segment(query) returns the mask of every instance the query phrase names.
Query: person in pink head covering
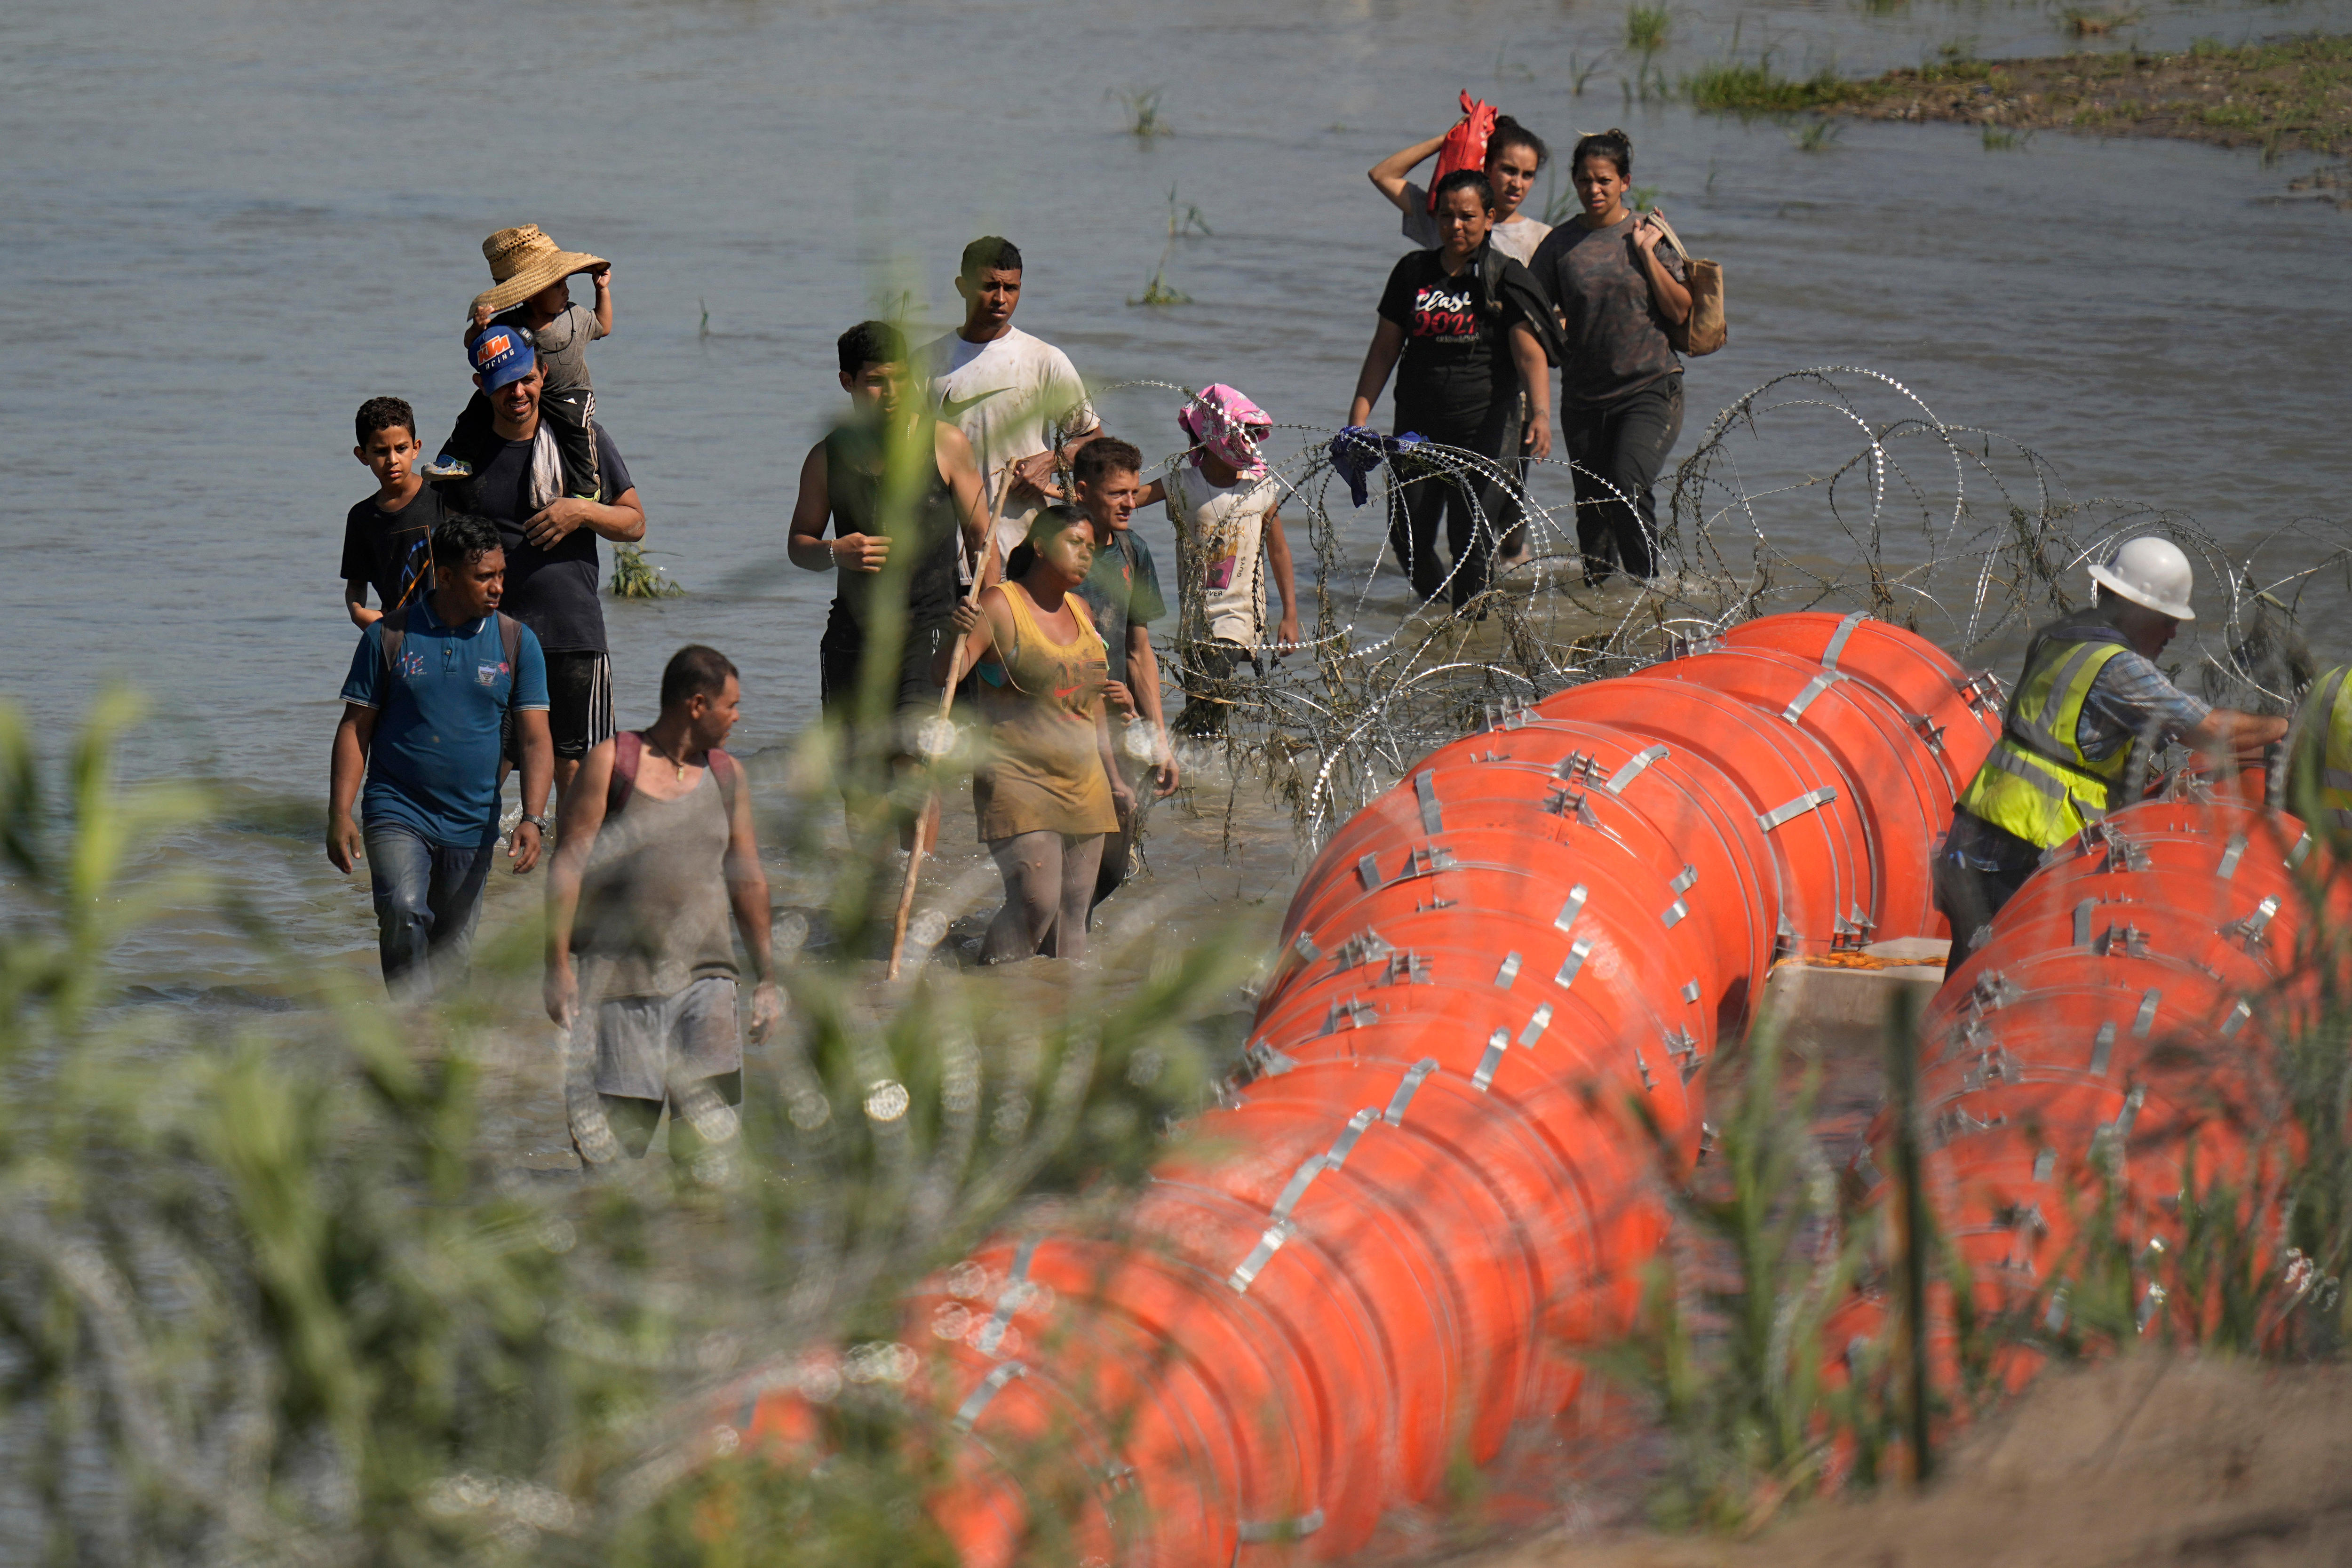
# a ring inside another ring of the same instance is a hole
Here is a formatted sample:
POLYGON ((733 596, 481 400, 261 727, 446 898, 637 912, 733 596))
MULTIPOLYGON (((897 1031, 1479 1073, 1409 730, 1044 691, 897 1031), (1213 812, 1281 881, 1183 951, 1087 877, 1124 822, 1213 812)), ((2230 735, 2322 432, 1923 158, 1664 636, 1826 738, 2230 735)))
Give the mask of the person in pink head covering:
POLYGON ((1171 726, 1180 733, 1206 738, 1222 732, 1238 694, 1233 674, 1244 662, 1262 674, 1261 658, 1300 643, 1291 555, 1279 514, 1280 482, 1270 472, 1264 455, 1273 423, 1259 406, 1230 384, 1213 384, 1190 397, 1177 420, 1191 447, 1145 492, 1139 504, 1163 503, 1178 542, 1179 620, 1175 642, 1187 701, 1171 726), (1265 626, 1265 590, 1268 575, 1280 600, 1280 617, 1270 639, 1265 626))

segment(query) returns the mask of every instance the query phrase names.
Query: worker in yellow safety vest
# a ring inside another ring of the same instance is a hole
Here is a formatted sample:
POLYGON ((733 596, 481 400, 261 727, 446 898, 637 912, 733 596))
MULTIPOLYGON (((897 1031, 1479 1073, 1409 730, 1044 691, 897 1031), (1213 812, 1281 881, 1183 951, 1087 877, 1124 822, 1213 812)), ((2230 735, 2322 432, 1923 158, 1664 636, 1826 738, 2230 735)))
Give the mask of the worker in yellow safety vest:
POLYGON ((2315 680, 2294 721, 2284 804, 2312 826, 2332 829, 2338 835, 2352 831, 2352 667, 2336 667, 2315 680))
POLYGON ((2127 802, 2120 789, 2160 746, 2174 740, 2207 751, 2252 752, 2284 736, 2288 721, 2212 707, 2178 689, 2153 662, 2193 614, 2189 602, 2193 575, 2187 556, 2168 539, 2143 537, 2127 542, 2088 571, 2095 586, 2095 605, 2042 627, 2029 644, 2022 673, 2004 711, 2002 735, 1960 799, 1933 869, 1937 902, 1952 928, 1948 975, 1979 944, 1992 918, 2038 866, 2043 853, 2127 802))

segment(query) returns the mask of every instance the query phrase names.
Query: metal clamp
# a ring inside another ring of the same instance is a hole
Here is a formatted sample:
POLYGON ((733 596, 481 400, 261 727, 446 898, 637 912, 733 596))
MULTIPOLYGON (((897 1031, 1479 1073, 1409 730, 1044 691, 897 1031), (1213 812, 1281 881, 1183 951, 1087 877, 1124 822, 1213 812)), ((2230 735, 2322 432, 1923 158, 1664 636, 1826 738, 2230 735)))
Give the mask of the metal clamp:
POLYGON ((1027 1275, 1038 1242, 1033 1237, 1023 1240, 1017 1247, 1013 1261, 992 1317, 971 1342, 982 1354, 996 1354, 1014 1314, 1030 1295, 1027 1275))
POLYGON ((1849 614, 1840 621, 1818 662, 1825 668, 1834 670, 1843 648, 1856 627, 1870 617, 1865 611, 1857 611, 1849 614))
POLYGON ((1423 1081, 1439 1069, 1439 1063, 1434 1058, 1423 1058, 1404 1074, 1381 1118, 1392 1127, 1400 1126, 1409 1106, 1423 1081))
POLYGON ((1591 952, 1592 944, 1589 939, 1579 939, 1571 943, 1570 951, 1554 978, 1554 984, 1564 989, 1570 986, 1591 952))
POLYGON ((2102 1023, 2095 1038, 2088 1070, 2095 1075, 2104 1076, 2107 1071, 2116 1037, 2115 1022, 2111 1019, 2102 1023))
POLYGON ((2153 1027, 2157 1016, 2161 994, 2160 989, 2152 987, 2145 992, 2132 1027, 2132 1035, 2139 1039, 2147 1037, 2153 1027))
POLYGON ((1414 786, 1419 804, 1420 816, 1423 831, 1433 834, 1444 830, 1441 806, 1437 795, 1433 773, 1425 771, 1415 776, 1414 786))
POLYGON ((1554 1015, 1554 1009, 1549 1002, 1538 1005, 1521 1032, 1517 1042, 1521 1047, 1532 1047, 1538 1041, 1548 1027, 1554 1015))
POLYGON ((1263 1038, 1247 1046, 1242 1054, 1243 1065, 1251 1070, 1252 1078, 1270 1078, 1293 1070, 1298 1064, 1269 1041, 1263 1038))
POLYGON ((959 1431, 970 1433, 984 1409, 1011 1381, 1026 1375, 1029 1369, 1021 1362, 1009 1361, 999 1363, 971 1390, 951 1418, 951 1423, 959 1431))
POLYGON ((1487 1090, 1510 1043, 1508 1029, 1498 1027, 1491 1034, 1485 1051, 1471 1080, 1474 1088, 1482 1092, 1487 1090))
POLYGON ((1335 969, 1343 970, 1370 962, 1386 959, 1396 950, 1372 928, 1367 928, 1341 943, 1334 952, 1335 969))
POLYGON ((2247 846, 2247 838, 2243 834, 2231 835, 2228 841, 2217 868, 2217 875, 2220 879, 2228 880, 2231 879, 2247 846))
POLYGON ((1324 1510, 1318 1508, 1305 1514, 1290 1520, 1259 1521, 1243 1520, 1236 1522, 1236 1534, 1239 1542, 1251 1544, 1295 1540, 1318 1531, 1325 1523, 1324 1510))
POLYGON ((1259 1274, 1273 1257, 1297 1232, 1297 1227, 1291 1222, 1284 1219, 1268 1227, 1251 1252, 1226 1279, 1226 1284, 1235 1294, 1245 1294, 1259 1274))
POLYGON ((2242 997, 2233 1005, 2220 1026, 2220 1033, 2223 1038, 2234 1038, 2251 1018, 2252 1012, 2250 1003, 2242 997))
POLYGON ((1497 988, 1507 990, 1511 987, 1522 965, 1522 956, 1517 950, 1508 952, 1498 967, 1493 982, 1497 988))
POLYGON ((1759 816, 1757 819, 1759 829, 1769 833, 1788 822, 1836 800, 1837 793, 1833 787, 1824 785, 1805 793, 1782 805, 1759 816))
POLYGON ((1357 865, 1357 873, 1365 891, 1377 890, 1382 884, 1378 867, 1376 854, 1368 854, 1360 858, 1357 865))
POLYGON ((1668 907, 1662 917, 1664 926, 1667 929, 1672 929, 1688 915, 1689 910, 1685 900, 1678 898, 1668 907))
POLYGON ((1377 1021, 1378 1014, 1375 1008, 1351 996, 1344 1001, 1334 1002, 1328 1010, 1324 1026, 1317 1037, 1320 1037, 1336 1033, 1344 1025, 1363 1028, 1377 1021))
POLYGON ((2241 942, 2247 952, 2255 952, 2263 945, 2265 930, 2280 908, 2280 900, 2274 894, 2264 898, 2255 910, 2243 918, 2221 926, 2217 933, 2230 939, 2241 942))
POLYGON ((1668 748, 1662 744, 1654 744, 1627 760, 1604 782, 1603 788, 1613 795, 1621 795, 1633 780, 1653 764, 1669 755, 1668 748))
POLYGON ((1807 708, 1832 685, 1847 678, 1825 668, 1823 673, 1813 678, 1782 710, 1780 717, 1793 726, 1799 725, 1807 708))
POLYGON ((1293 950, 1302 961, 1311 963, 1320 957, 1321 951, 1307 932, 1301 931, 1292 944, 1293 950))
POLYGON ((1670 890, 1678 895, 1687 892, 1697 881, 1698 872, 1695 865, 1687 864, 1669 883, 1670 890))
POLYGON ((1588 889, 1581 883, 1572 886, 1561 909, 1554 922, 1556 929, 1564 933, 1571 930, 1588 898, 1588 889))

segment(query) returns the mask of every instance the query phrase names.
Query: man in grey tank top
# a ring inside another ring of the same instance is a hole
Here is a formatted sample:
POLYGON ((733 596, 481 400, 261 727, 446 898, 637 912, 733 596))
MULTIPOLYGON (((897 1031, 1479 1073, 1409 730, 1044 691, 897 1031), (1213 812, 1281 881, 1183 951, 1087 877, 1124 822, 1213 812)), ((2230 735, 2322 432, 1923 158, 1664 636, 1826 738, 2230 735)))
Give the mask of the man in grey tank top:
POLYGON ((708 1181, 723 1176, 742 1090, 742 1037, 738 1017, 738 932, 754 974, 751 1035, 763 1042, 783 1012, 771 953, 768 891, 741 770, 721 748, 738 716, 740 686, 735 667, 714 649, 692 645, 674 655, 662 677, 660 718, 645 731, 624 733, 593 747, 562 805, 548 890, 545 1002, 551 1017, 568 1029, 566 1101, 575 1147, 588 1164, 646 1152, 666 1104, 671 1111, 671 1159, 708 1181))

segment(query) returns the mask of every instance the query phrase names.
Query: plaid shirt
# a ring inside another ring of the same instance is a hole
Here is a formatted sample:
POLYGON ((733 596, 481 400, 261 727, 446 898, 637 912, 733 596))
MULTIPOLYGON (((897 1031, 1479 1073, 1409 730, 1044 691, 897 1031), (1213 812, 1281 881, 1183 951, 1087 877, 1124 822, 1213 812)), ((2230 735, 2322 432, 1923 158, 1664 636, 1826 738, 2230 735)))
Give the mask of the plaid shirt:
MULTIPOLYGON (((2143 743, 2126 777, 2114 790, 2117 803, 2136 798, 2148 775, 2157 748, 2190 731, 2210 711, 2210 705, 2177 689, 2149 659, 2126 647, 2104 665, 2086 697, 2076 730, 2076 743, 2087 759, 2099 763, 2112 758, 2128 740, 2138 738, 2143 743)), ((1987 873, 2029 869, 2041 860, 2041 848, 1961 810, 1940 851, 1958 865, 1987 873)))
POLYGON ((2076 731, 2076 742, 2085 757, 2096 763, 2111 759, 2126 742, 2138 737, 2149 750, 2180 738, 2204 720, 2210 710, 2210 705, 2178 689, 2147 658, 2126 647, 2102 668, 2087 695, 2076 731))

